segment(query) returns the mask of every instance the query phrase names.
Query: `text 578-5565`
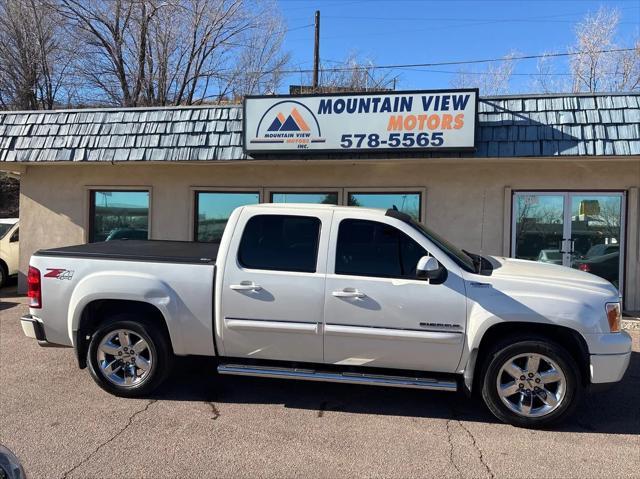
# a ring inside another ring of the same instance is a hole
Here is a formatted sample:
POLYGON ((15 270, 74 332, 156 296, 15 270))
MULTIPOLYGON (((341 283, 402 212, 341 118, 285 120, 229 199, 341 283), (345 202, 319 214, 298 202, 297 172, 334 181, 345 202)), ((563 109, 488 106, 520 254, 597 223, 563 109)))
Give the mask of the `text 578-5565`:
POLYGON ((343 134, 341 138, 341 147, 346 149, 351 148, 375 148, 387 146, 392 148, 403 147, 439 147, 444 144, 443 132, 434 132, 430 133, 424 132, 418 133, 391 133, 386 136, 382 136, 376 133, 366 134, 343 134))

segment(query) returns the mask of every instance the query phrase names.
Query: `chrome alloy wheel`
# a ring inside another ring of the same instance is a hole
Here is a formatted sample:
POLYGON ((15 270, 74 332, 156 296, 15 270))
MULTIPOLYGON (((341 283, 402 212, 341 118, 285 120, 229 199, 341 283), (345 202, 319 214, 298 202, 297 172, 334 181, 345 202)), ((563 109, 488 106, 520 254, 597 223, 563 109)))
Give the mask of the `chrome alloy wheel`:
POLYGON ((100 371, 108 381, 118 386, 127 387, 139 386, 148 377, 153 365, 153 355, 147 342, 136 332, 124 328, 108 332, 99 343, 96 354, 100 371))
POLYGON ((497 377, 497 392, 503 403, 513 412, 524 417, 540 417, 549 414, 557 409, 561 404, 566 394, 567 384, 565 376, 558 364, 543 354, 529 353, 515 356, 506 361, 501 368, 497 377))

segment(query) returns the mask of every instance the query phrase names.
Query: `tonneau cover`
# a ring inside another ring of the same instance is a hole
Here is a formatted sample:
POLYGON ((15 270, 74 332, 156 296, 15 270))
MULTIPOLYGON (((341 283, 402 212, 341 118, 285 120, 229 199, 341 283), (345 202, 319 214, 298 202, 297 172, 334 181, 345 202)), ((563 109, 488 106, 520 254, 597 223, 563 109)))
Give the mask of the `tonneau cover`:
POLYGON ((207 243, 180 241, 146 240, 131 240, 123 239, 41 250, 35 252, 35 256, 51 256, 140 261, 180 263, 215 264, 219 246, 215 243, 207 243))

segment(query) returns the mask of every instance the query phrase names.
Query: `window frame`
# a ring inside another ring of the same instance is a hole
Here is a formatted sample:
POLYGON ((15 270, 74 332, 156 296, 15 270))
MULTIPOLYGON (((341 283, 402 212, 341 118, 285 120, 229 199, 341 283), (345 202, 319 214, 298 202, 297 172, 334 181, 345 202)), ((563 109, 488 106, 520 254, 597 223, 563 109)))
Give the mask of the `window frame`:
POLYGON ((251 215, 244 223, 242 227, 242 231, 239 237, 236 250, 235 259, 240 269, 244 270, 289 273, 317 274, 318 270, 318 265, 319 253, 321 245, 322 235, 322 218, 314 215, 295 214, 275 213, 260 213, 251 215), (315 257, 313 263, 313 270, 269 268, 258 268, 247 265, 242 261, 240 256, 242 244, 247 227, 251 221, 260 217, 284 217, 307 218, 317 221, 318 230, 315 251, 315 257))
MULTIPOLYGON (((269 188, 265 189, 265 200, 269 203, 273 203, 273 194, 328 194, 333 193, 337 194, 337 206, 341 206, 344 205, 344 188, 338 187, 280 187, 276 188, 269 188)), ((288 203, 275 203, 281 205, 285 205, 288 203)), ((313 202, 308 204, 313 205, 313 202)))
POLYGON ((263 188, 252 188, 248 187, 232 188, 204 187, 190 187, 192 198, 191 204, 190 225, 190 241, 198 242, 198 219, 199 193, 235 194, 258 194, 258 204, 264 203, 264 193, 263 188))
POLYGON ((419 216, 416 220, 426 225, 427 192, 426 187, 390 187, 374 188, 376 187, 358 188, 354 187, 352 188, 344 188, 343 203, 344 206, 348 206, 348 200, 352 194, 378 194, 382 195, 397 194, 419 194, 419 216))
POLYGON ((356 274, 352 273, 339 273, 337 270, 340 233, 340 229, 344 221, 365 221, 370 223, 374 223, 394 229, 394 230, 415 243, 426 252, 424 256, 430 255, 429 251, 418 241, 409 234, 396 226, 396 225, 377 219, 369 218, 358 218, 347 217, 339 219, 335 239, 335 248, 333 262, 332 274, 341 277, 354 277, 373 278, 409 281, 418 281, 423 282, 426 280, 416 277, 374 274, 364 274, 360 273, 356 274))
POLYGON ((86 227, 84 233, 84 243, 91 243, 94 236, 95 216, 95 192, 139 192, 148 194, 147 239, 149 240, 153 238, 152 230, 153 206, 153 188, 149 186, 112 186, 93 185, 85 187, 87 193, 85 197, 89 207, 84 207, 87 214, 85 223, 86 227))

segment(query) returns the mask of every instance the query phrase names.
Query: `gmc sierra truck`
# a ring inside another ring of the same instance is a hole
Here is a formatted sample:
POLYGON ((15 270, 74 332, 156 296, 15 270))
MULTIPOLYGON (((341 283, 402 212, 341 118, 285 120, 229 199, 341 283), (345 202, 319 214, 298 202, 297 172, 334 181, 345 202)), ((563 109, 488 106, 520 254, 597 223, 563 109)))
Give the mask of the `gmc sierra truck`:
POLYGON ((461 250, 402 212, 320 205, 264 204, 237 208, 230 217, 219 245, 191 242, 122 240, 42 250, 32 256, 28 273, 29 314, 21 318, 23 331, 42 345, 73 346, 80 369, 87 367, 98 385, 112 394, 129 397, 149 394, 166 379, 175 356, 200 355, 217 357, 217 372, 223 374, 376 385, 446 391, 479 391, 491 412, 502 421, 524 427, 545 427, 568 416, 586 390, 621 381, 631 356, 631 337, 621 329, 620 293, 609 282, 591 274, 556 265, 475 254, 461 250))

